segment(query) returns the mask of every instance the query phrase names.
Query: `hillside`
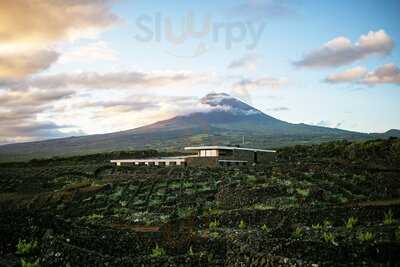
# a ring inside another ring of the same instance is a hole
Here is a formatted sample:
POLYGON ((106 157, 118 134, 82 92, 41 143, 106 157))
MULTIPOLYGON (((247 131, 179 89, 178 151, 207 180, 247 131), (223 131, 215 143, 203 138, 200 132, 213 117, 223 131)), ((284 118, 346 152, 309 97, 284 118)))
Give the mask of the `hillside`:
MULTIPOLYGON (((36 262, 42 266, 255 266, 287 267, 336 266, 400 266, 400 179, 400 139, 388 139, 354 143, 342 141, 310 146, 296 146, 277 150, 277 161, 265 166, 215 169, 180 167, 113 166, 107 163, 108 154, 24 163, 0 164, 0 266, 18 266, 21 261, 36 262)), ((156 151, 138 151, 130 156, 155 156, 156 151)))
MULTIPOLYGON (((243 137, 245 137, 245 145, 250 147, 273 148, 296 144, 316 143, 341 139, 356 140, 364 140, 372 137, 379 138, 379 134, 371 135, 338 129, 301 124, 292 124, 272 117, 241 101, 226 94, 210 94, 201 99, 201 103, 208 108, 207 111, 194 113, 183 116, 179 116, 142 127, 131 130, 107 134, 82 136, 36 142, 5 145, 0 147, 0 161, 29 160, 27 159, 57 156, 66 156, 123 150, 151 149, 166 150, 180 150, 187 145, 209 144, 232 145, 242 144, 243 137)), ((398 131, 393 131, 393 135, 400 135, 398 131)))

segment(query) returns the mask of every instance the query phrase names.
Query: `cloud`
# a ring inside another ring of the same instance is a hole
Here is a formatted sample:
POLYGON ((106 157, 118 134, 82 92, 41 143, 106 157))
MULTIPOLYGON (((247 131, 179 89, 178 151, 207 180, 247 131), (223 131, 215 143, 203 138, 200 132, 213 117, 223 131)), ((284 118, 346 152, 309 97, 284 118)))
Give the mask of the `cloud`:
MULTIPOLYGON (((62 41, 70 40, 71 41, 83 37, 91 37, 116 23, 119 19, 111 12, 111 4, 114 0, 73 0, 69 1, 59 0, 46 1, 38 0, 1 0, 0 6, 0 80, 20 79, 43 71, 49 68, 59 57, 59 53, 55 51, 55 47, 62 41)), ((86 56, 88 60, 95 56, 105 58, 112 56, 106 53, 106 47, 97 44, 97 47, 90 47, 81 52, 82 57, 86 56)), ((78 56, 78 51, 71 56, 78 56)))
POLYGON ((325 82, 332 83, 350 83, 365 84, 371 86, 382 84, 395 84, 400 85, 400 69, 394 64, 386 64, 379 67, 376 70, 369 72, 363 67, 357 67, 347 70, 346 71, 328 76, 325 80, 325 82))
POLYGON ((53 63, 58 59, 59 55, 56 51, 43 50, 36 51, 19 53, 14 53, 8 54, 0 53, 0 79, 17 79, 25 77, 45 70, 53 63))
POLYGON ((269 108, 265 110, 267 111, 271 111, 275 112, 286 111, 290 110, 289 108, 285 107, 278 107, 274 108, 269 108))
POLYGON ((0 92, 0 101, 1 105, 0 108, 19 108, 29 106, 39 107, 61 99, 67 98, 75 94, 75 92, 71 90, 60 90, 52 91, 40 89, 32 89, 27 91, 19 91, 9 90, 4 92, 0 92))
POLYGON ((66 136, 66 134, 58 130, 73 128, 73 126, 63 125, 59 125, 49 121, 39 121, 37 117, 51 107, 51 103, 67 98, 73 95, 73 91, 64 90, 54 91, 47 91, 35 89, 36 90, 20 91, 13 91, 11 90, 0 92, 0 122, 1 126, 0 137, 0 143, 6 143, 37 140, 45 138, 52 138, 66 136))
POLYGON ((60 62, 64 63, 74 61, 84 62, 101 60, 104 61, 114 61, 118 60, 119 55, 115 50, 111 49, 107 43, 103 41, 99 41, 87 44, 71 50, 64 52, 60 58, 60 62))
POLYGON ((21 123, 17 125, 13 126, 4 126, 0 134, 0 144, 4 144, 17 142, 21 142, 34 141, 46 139, 59 138, 75 135, 83 135, 85 132, 79 131, 68 130, 69 129, 73 129, 73 126, 65 125, 58 125, 52 122, 31 122, 27 123, 21 123), (64 132, 66 130, 68 131, 64 132))
POLYGON ((266 88, 278 89, 287 84, 288 80, 286 78, 282 78, 262 77, 264 78, 254 79, 243 79, 234 84, 234 88, 240 89, 253 90, 253 89, 266 88))
POLYGON ((325 120, 322 120, 317 123, 315 124, 318 126, 325 127, 329 127, 333 124, 329 121, 325 120))
POLYGON ((293 1, 281 0, 246 0, 245 3, 237 5, 232 8, 229 13, 235 16, 239 16, 251 19, 268 19, 286 17, 297 15, 297 11, 293 6, 293 1))
MULTIPOLYGON (((50 138, 54 136, 55 135, 49 133, 55 131, 53 130, 63 129, 71 127, 72 126, 61 126, 51 122, 33 122, 35 123, 24 124, 20 124, 13 127, 7 127, 3 129, 2 134, 2 135, 6 135, 11 136, 9 135, 24 136, 29 136, 30 138, 35 137, 45 137, 50 138)), ((58 137, 58 132, 57 135, 58 137)))
POLYGON ((322 127, 339 128, 346 122, 344 121, 343 121, 336 123, 332 122, 328 120, 322 120, 318 122, 314 124, 315 123, 311 123, 311 125, 314 125, 322 127))
POLYGON ((228 65, 228 69, 231 69, 244 68, 252 71, 256 69, 260 61, 260 56, 254 54, 244 55, 243 57, 233 61, 228 65))
POLYGON ((127 112, 147 110, 152 109, 156 109, 160 107, 160 102, 148 99, 150 100, 131 99, 133 100, 119 100, 105 101, 85 102, 78 105, 81 108, 92 108, 101 109, 106 111, 127 112))
POLYGON ((261 89, 269 88, 274 89, 278 89, 282 87, 288 83, 288 79, 284 78, 283 78, 261 77, 263 78, 253 79, 243 79, 233 84, 233 88, 231 94, 251 104, 252 103, 250 93, 250 91, 261 89))
POLYGON ((86 35, 95 33, 116 23, 118 20, 117 16, 112 13, 110 4, 114 1, 108 0, 85 0, 81 1, 77 0, 66 1, 62 0, 54 0, 50 1, 34 0, 29 1, 23 0, 2 0, 0 3, 0 43, 5 43, 15 45, 22 44, 37 45, 41 45, 55 42, 60 40, 73 39, 86 35))
POLYGON ((325 82, 330 83, 336 83, 351 82, 355 80, 357 80, 366 75, 367 71, 364 67, 354 67, 354 68, 335 74, 329 75, 325 80, 325 82))
POLYGON ((208 81, 211 77, 206 74, 196 74, 189 72, 148 72, 126 71, 120 72, 111 72, 105 73, 89 72, 85 72, 73 74, 60 74, 41 76, 16 82, 5 83, 3 86, 8 86, 14 89, 38 88, 45 89, 73 88, 77 89, 81 88, 94 89, 117 89, 132 88, 136 87, 140 89, 154 87, 165 87, 170 85, 187 84, 191 84, 204 81, 208 81))
POLYGON ((354 45, 349 39, 342 37, 338 37, 326 43, 322 47, 308 53, 300 60, 293 63, 296 67, 317 68, 335 67, 349 64, 372 55, 386 55, 391 53, 395 45, 391 37, 383 30, 375 31, 371 31, 366 35, 362 35, 354 45))
POLYGON ((198 99, 192 97, 176 96, 163 96, 141 95, 130 95, 124 100, 113 100, 115 99, 104 101, 85 101, 80 103, 75 106, 80 109, 85 108, 100 110, 105 113, 124 113, 144 111, 158 111, 161 109, 167 109, 171 111, 174 110, 177 116, 179 114, 181 115, 188 112, 192 112, 198 102, 198 99))
POLYGON ((361 83, 362 83, 373 86, 373 85, 382 84, 395 84, 400 85, 400 69, 394 64, 387 64, 378 68, 374 71, 368 73, 361 81, 361 83))
POLYGON ((49 75, 37 76, 20 80, 7 80, 0 81, 0 120, 1 128, 0 139, 9 142, 37 140, 62 136, 64 133, 78 130, 89 133, 100 133, 132 129, 162 119, 166 119, 179 114, 183 115, 187 112, 200 110, 204 107, 199 107, 193 97, 178 97, 147 95, 131 95, 129 90, 122 90, 134 88, 137 93, 145 89, 155 87, 167 90, 168 86, 188 85, 192 86, 197 82, 207 80, 212 76, 205 74, 199 74, 188 72, 174 72, 170 71, 154 72, 143 72, 127 71, 125 72, 99 73, 84 73, 49 75), (46 122, 50 122, 60 127, 53 130, 46 128, 39 131, 29 127, 34 124, 44 126, 46 122), (110 89, 106 93, 103 89, 110 89), (91 123, 95 120, 95 124, 91 123))

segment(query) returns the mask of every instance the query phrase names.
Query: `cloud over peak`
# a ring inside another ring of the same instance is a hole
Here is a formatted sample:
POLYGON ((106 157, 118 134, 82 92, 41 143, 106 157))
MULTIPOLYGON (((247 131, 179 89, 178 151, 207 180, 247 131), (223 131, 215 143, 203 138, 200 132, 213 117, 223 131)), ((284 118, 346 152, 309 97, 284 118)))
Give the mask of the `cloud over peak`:
POLYGON ((293 63, 296 67, 317 68, 322 68, 335 67, 349 64, 372 55, 386 55, 392 52, 395 45, 391 37, 383 30, 375 31, 371 31, 365 35, 361 35, 357 42, 353 44, 347 37, 338 37, 324 44, 323 46, 308 53, 301 59, 293 63))

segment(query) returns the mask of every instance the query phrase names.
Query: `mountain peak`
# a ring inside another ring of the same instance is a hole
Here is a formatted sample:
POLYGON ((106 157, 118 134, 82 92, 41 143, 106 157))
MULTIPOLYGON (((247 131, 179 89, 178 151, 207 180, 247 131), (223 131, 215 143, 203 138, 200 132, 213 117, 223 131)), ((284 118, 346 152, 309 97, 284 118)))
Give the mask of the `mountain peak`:
POLYGON ((206 104, 212 106, 217 106, 222 104, 220 103, 227 99, 235 99, 235 98, 226 93, 210 93, 205 96, 200 100, 202 104, 206 104))
POLYGON ((202 104, 218 109, 234 113, 243 113, 247 115, 252 114, 256 114, 261 113, 260 111, 247 104, 236 98, 226 93, 211 93, 200 99, 202 104))

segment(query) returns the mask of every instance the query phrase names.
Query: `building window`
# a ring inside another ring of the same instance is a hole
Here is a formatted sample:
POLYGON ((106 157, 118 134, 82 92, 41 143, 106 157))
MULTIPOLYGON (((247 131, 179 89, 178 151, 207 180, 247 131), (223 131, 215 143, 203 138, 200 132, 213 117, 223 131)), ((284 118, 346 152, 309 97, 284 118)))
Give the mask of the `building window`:
POLYGON ((216 150, 207 150, 206 155, 209 157, 217 157, 218 155, 218 151, 216 150))
POLYGON ((233 156, 233 150, 219 150, 219 156, 233 156))

